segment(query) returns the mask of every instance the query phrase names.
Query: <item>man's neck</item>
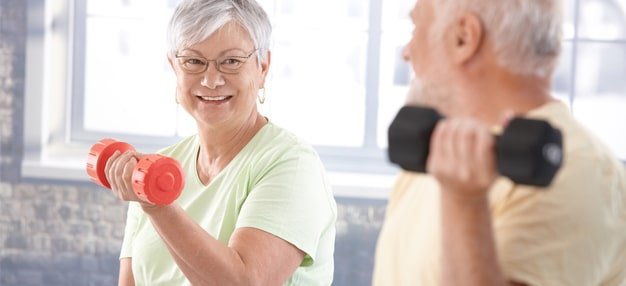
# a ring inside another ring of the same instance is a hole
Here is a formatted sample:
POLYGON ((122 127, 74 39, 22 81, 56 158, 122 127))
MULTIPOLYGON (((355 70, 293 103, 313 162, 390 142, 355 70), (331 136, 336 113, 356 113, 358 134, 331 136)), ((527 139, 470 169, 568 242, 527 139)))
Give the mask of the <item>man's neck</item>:
POLYGON ((456 116, 464 116, 476 118, 490 125, 502 125, 508 116, 520 116, 549 102, 554 100, 550 93, 550 81, 534 76, 528 76, 512 74, 507 72, 495 72, 488 76, 482 77, 482 79, 471 79, 466 82, 464 90, 464 95, 459 98, 459 102, 454 107, 450 107, 449 114, 456 116))

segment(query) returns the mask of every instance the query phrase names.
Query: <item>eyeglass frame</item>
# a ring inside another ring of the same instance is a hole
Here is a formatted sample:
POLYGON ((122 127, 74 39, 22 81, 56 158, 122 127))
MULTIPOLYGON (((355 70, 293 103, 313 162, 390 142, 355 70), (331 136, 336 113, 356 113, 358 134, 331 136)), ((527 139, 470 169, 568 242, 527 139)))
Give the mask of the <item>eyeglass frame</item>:
POLYGON ((178 63, 185 72, 189 74, 201 74, 207 71, 209 67, 211 62, 215 63, 214 65, 217 71, 224 74, 237 74, 242 66, 246 63, 253 54, 259 50, 259 48, 256 48, 250 52, 247 56, 221 56, 216 59, 208 59, 202 56, 198 56, 192 55, 189 56, 176 54, 175 57, 177 59, 193 58, 197 59, 201 59, 205 61, 204 68, 200 71, 196 72, 192 72, 185 68, 184 63, 181 63, 179 59, 178 63), (228 59, 235 58, 241 61, 241 65, 231 72, 225 71, 220 68, 221 65, 217 61, 223 58, 228 59))

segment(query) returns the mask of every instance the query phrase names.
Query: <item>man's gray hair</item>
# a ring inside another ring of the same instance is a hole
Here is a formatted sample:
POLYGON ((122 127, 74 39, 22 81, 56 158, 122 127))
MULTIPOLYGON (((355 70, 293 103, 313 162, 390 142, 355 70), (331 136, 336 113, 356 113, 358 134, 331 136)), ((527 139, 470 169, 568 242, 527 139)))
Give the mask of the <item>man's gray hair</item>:
MULTIPOLYGON (((562 30, 561 0, 435 0, 435 17, 442 17, 438 24, 449 25, 454 18, 465 11, 471 11, 480 17, 483 22, 487 35, 493 41, 498 63, 514 73, 544 77, 551 76, 561 50, 562 30)), ((439 31, 432 34, 440 37, 443 27, 439 26, 434 29, 439 31)))
POLYGON ((265 59, 266 53, 269 49, 271 32, 271 24, 266 13, 260 5, 254 0, 183 0, 177 7, 169 23, 168 32, 168 37, 169 53, 173 55, 178 51, 187 48, 204 40, 220 28, 230 21, 234 21, 241 25, 248 33, 258 51, 261 61, 265 59))

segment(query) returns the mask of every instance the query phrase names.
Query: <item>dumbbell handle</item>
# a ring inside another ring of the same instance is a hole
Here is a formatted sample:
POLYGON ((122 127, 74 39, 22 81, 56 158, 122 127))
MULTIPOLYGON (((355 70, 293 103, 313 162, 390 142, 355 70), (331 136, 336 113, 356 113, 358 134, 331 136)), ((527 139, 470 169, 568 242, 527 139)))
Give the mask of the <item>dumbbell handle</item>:
MULTIPOLYGON (((560 131, 554 128, 544 121, 524 118, 514 118, 509 123, 503 133, 496 136, 496 159, 498 169, 501 175, 508 177, 517 183, 540 186, 548 186, 562 162, 562 136, 560 131)), ((443 118, 435 109, 413 106, 404 106, 398 113, 388 130, 389 146, 388 152, 390 161, 399 165, 406 170, 418 172, 426 172, 426 163, 430 147, 430 138, 438 121, 443 118)))
MULTIPOLYGON (((174 201, 180 194, 184 185, 184 177, 182 169, 177 161, 172 158, 166 156, 155 154, 150 154, 142 157, 138 161, 132 172, 132 187, 137 196, 144 200, 157 205, 167 205, 174 201)), ((108 160, 117 150, 121 153, 135 150, 130 144, 112 139, 107 138, 99 141, 91 147, 87 160, 86 169, 87 173, 92 181, 107 188, 111 188, 110 184, 106 178, 105 167, 108 160)))

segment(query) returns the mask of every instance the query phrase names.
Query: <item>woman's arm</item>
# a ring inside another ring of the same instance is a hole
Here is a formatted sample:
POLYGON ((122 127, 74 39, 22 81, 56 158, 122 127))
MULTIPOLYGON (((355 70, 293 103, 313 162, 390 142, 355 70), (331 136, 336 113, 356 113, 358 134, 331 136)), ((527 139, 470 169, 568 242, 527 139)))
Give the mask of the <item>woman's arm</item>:
POLYGON ((121 258, 120 261, 119 279, 118 284, 120 286, 133 286, 135 285, 134 278, 132 270, 132 258, 121 258))
POLYGON ((214 238, 198 225, 177 205, 170 205, 162 207, 144 206, 144 210, 149 217, 154 227, 161 237, 181 270, 193 285, 281 285, 290 277, 303 260, 304 252, 283 239, 261 230, 253 228, 239 228, 233 234, 227 246, 223 244, 214 238))
MULTIPOLYGON (((254 228, 237 228, 230 238, 229 244, 225 245, 214 238, 197 224, 181 207, 175 204, 159 207, 143 201, 132 190, 132 171, 140 155, 133 152, 120 153, 116 151, 108 161, 106 167, 108 180, 111 184, 111 191, 119 198, 129 201, 137 201, 164 242, 179 268, 193 285, 280 285, 289 278, 304 259, 305 253, 295 246, 281 238, 267 232, 254 228)), ((282 172, 281 174, 295 176, 289 172, 282 172)))

